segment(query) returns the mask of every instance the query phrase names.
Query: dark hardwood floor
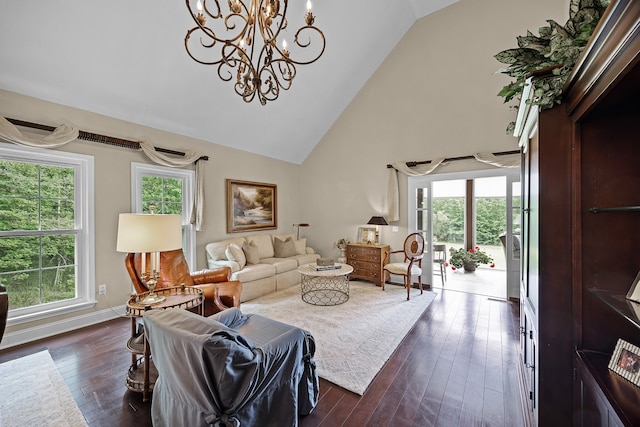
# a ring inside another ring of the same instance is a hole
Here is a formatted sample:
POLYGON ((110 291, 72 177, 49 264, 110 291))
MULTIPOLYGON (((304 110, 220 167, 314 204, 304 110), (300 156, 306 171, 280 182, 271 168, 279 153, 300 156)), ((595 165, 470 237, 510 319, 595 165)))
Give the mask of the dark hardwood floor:
MULTIPOLYGON (((438 289, 438 295, 400 345, 362 397, 347 391, 321 379, 319 403, 314 412, 300 420, 301 427, 318 426, 523 426, 516 369, 519 317, 517 304, 491 300, 486 297, 438 289)), ((64 335, 0 351, 0 363, 45 349, 49 351, 58 368, 90 426, 150 426, 150 402, 143 402, 141 394, 129 391, 125 386, 125 376, 132 359, 125 346, 131 327, 130 319, 120 318, 64 335)))

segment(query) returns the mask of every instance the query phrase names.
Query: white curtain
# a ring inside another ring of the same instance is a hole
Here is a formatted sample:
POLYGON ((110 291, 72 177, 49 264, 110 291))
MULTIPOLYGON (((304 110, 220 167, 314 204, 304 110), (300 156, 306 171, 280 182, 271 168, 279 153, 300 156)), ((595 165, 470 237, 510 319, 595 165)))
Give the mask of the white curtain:
POLYGON ((25 136, 11 123, 3 117, 0 117, 0 139, 5 141, 24 146, 36 148, 53 148, 61 146, 78 138, 79 132, 77 128, 64 124, 56 128, 52 133, 41 138, 34 138, 25 136))
POLYGON ((481 162, 492 165, 498 167, 506 167, 504 168, 519 167, 520 165, 520 154, 516 154, 506 155, 498 157, 491 153, 475 153, 474 155, 475 159, 481 162))
POLYGON ((201 156, 191 151, 186 151, 184 157, 170 157, 156 151, 152 143, 142 140, 139 143, 142 150, 151 160, 158 164, 170 167, 183 167, 195 163, 195 178, 194 201, 190 218, 190 223, 195 225, 196 231, 200 231, 204 230, 204 217, 203 213, 204 207, 204 190, 203 171, 199 160, 201 156))
MULTIPOLYGON (((170 167, 183 167, 195 163, 196 178, 194 200, 190 222, 196 226, 196 230, 200 231, 204 229, 204 204, 203 173, 201 162, 198 161, 201 156, 191 151, 187 151, 183 157, 170 157, 156 151, 154 145, 147 141, 141 140, 139 143, 142 150, 149 159, 158 164, 170 167)), ((56 128, 52 133, 41 138, 28 137, 24 135, 11 123, 3 117, 0 117, 0 139, 9 142, 24 146, 39 148, 56 148, 77 139, 80 131, 77 128, 64 124, 56 128)))
MULTIPOLYGON (((445 158, 437 158, 427 164, 423 164, 412 167, 407 166, 405 162, 396 162, 391 164, 392 168, 389 168, 387 207, 389 221, 399 221, 399 194, 397 173, 401 172, 408 176, 423 176, 431 173, 439 166, 444 163, 445 158)), ((498 157, 491 153, 474 153, 475 159, 483 163, 492 165, 498 167, 518 167, 520 164, 520 154, 507 155, 498 157)))
POLYGON ((388 192, 388 221, 399 221, 399 194, 397 172, 401 172, 409 176, 420 176, 429 174, 444 162, 444 158, 438 158, 431 161, 430 163, 418 165, 412 168, 408 167, 405 162, 395 162, 391 164, 392 168, 389 169, 388 192))
POLYGON ((196 231, 204 230, 204 218, 203 214, 204 210, 204 177, 203 175, 204 171, 201 160, 197 160, 195 164, 195 190, 190 222, 196 226, 196 231))

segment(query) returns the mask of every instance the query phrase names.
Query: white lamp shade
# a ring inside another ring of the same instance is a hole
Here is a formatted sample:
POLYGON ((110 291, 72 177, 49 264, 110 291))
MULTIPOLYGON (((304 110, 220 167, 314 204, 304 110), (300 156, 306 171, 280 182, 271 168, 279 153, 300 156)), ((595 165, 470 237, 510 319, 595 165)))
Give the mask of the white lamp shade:
POLYGON ((119 217, 117 241, 116 251, 121 252, 144 253, 153 252, 160 252, 174 250, 182 248, 182 223, 180 215, 148 214, 121 213, 119 217))

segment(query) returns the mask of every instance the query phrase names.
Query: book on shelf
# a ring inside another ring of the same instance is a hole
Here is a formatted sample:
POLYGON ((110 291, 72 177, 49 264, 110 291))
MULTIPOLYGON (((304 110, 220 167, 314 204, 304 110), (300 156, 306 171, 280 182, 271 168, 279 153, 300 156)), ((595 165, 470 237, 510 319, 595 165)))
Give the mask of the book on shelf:
POLYGON ((331 265, 321 265, 313 264, 312 263, 311 268, 317 271, 336 270, 341 268, 341 265, 337 264, 331 265))

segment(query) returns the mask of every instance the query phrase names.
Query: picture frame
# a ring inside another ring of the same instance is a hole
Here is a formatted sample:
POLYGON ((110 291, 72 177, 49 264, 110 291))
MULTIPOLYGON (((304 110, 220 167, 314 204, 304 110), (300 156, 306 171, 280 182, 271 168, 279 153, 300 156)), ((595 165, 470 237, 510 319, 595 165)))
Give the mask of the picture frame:
POLYGON ((640 348, 634 345, 629 343, 622 339, 618 339, 615 349, 609 363, 608 368, 614 372, 637 386, 640 386, 640 348))
POLYGON ((361 243, 374 244, 376 243, 376 227, 359 227, 358 232, 357 242, 361 243))
POLYGON ((277 229, 277 185, 266 183, 226 179, 226 194, 227 232, 231 233, 273 229, 277 229))
POLYGON ((631 287, 628 292, 626 296, 627 299, 640 303, 640 273, 639 271, 633 282, 631 287))

